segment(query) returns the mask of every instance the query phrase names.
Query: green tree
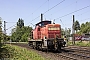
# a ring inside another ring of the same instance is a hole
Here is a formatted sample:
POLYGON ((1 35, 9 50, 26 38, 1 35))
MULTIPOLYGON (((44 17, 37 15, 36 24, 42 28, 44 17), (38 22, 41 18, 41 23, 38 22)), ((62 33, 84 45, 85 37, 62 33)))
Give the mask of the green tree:
POLYGON ((18 23, 17 21, 17 26, 21 27, 20 28, 24 26, 24 20, 23 20, 19 18, 18 23))
POLYGON ((2 45, 1 43, 2 37, 2 20, 1 22, 2 18, 0 16, 0 49, 2 45))
POLYGON ((61 33, 62 37, 65 35, 65 31, 62 27, 61 29, 61 33))
POLYGON ((64 31, 63 27, 61 30, 61 35, 63 36, 67 36, 68 38, 71 34, 69 33, 71 33, 71 29, 69 28, 67 29, 66 27, 64 31))
POLYGON ((68 37, 72 36, 71 35, 71 29, 69 27, 67 31, 68 33, 68 37))
POLYGON ((65 33, 66 37, 70 37, 71 29, 69 28, 67 28, 69 29, 65 28, 65 33))
POLYGON ((80 23, 76 20, 74 24, 75 24, 74 27, 74 29, 76 30, 76 34, 79 29, 80 31, 80 23))
POLYGON ((31 29, 32 31, 32 27, 27 26, 21 27, 23 28, 16 27, 16 30, 13 34, 12 32, 11 40, 15 42, 24 42, 29 41, 27 39, 29 34, 30 34, 31 29))
POLYGON ((85 22, 87 23, 82 23, 81 26, 81 28, 79 33, 81 34, 85 33, 89 33, 90 31, 90 22, 85 22))

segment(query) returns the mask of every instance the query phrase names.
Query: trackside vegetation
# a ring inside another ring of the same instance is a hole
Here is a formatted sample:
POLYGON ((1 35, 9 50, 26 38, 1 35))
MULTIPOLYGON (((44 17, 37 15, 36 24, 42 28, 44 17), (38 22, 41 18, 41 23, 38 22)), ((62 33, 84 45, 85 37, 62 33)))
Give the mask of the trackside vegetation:
POLYGON ((79 41, 80 42, 78 42, 74 45, 81 46, 85 46, 90 47, 90 42, 87 43, 79 41))
MULTIPOLYGON (((88 43, 82 42, 80 41, 75 42, 75 46, 86 46, 86 47, 90 47, 90 41, 88 41, 88 43)), ((72 42, 70 41, 68 42, 68 45, 72 45, 72 42)), ((87 41, 86 42, 87 42, 87 41)))
POLYGON ((7 44, 7 45, 2 46, 2 49, 6 50, 4 51, 3 51, 1 59, 2 59, 5 58, 3 59, 16 60, 48 60, 39 55, 34 51, 29 50, 25 48, 13 45, 11 45, 7 44), (5 55, 7 56, 4 56, 5 55))
POLYGON ((12 29, 11 37, 10 37, 12 42, 27 42, 28 40, 28 36, 30 36, 30 32, 32 31, 32 27, 28 26, 24 26, 24 20, 23 20, 20 18, 19 17, 17 24, 17 26, 16 27, 12 29))

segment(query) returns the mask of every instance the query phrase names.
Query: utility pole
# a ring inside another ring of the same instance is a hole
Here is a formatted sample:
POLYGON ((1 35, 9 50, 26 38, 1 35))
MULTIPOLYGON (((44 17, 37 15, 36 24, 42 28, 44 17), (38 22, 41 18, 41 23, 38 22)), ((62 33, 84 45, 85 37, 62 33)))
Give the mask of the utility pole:
POLYGON ((4 44, 6 40, 6 21, 4 21, 4 44))
POLYGON ((74 45, 75 43, 75 35, 74 37, 75 33, 75 28, 74 30, 75 24, 75 19, 73 14, 73 21, 72 32, 72 36, 73 34, 72 41, 74 45))

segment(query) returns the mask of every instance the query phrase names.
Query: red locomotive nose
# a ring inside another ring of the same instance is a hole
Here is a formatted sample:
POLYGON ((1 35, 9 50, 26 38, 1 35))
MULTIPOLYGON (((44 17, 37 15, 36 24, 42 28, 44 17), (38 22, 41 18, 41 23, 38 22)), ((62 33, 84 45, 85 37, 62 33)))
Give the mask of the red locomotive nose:
POLYGON ((49 24, 48 27, 48 38, 56 38, 57 35, 59 39, 60 38, 61 38, 60 25, 58 24, 49 24))

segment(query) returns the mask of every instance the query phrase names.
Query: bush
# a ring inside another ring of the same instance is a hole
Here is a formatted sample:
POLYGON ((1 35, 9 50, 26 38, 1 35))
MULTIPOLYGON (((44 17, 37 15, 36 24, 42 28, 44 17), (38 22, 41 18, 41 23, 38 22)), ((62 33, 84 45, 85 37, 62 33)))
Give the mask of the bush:
POLYGON ((10 53, 14 53, 13 54, 11 59, 14 60, 30 60, 28 59, 33 60, 45 60, 45 58, 44 58, 36 53, 36 52, 29 50, 28 50, 25 48, 20 47, 13 45, 12 46, 8 45, 7 44, 8 48, 8 51, 9 49, 10 53))

